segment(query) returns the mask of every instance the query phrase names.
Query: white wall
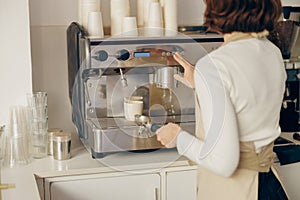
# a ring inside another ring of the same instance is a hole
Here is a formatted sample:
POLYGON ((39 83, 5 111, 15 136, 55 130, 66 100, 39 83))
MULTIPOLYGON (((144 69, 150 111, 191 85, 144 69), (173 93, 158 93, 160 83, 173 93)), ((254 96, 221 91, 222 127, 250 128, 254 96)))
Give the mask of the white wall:
POLYGON ((26 104, 25 97, 26 93, 31 92, 32 88, 31 63, 30 43, 29 20, 29 15, 28 0, 0 0, 0 21, 1 33, 0 42, 1 46, 0 51, 0 125, 7 124, 9 116, 9 106, 14 105, 26 104))
MULTIPOLYGON (((52 26, 69 25, 70 21, 77 20, 78 0, 53 0, 49 1, 43 0, 30 0, 30 13, 31 17, 30 20, 32 26, 52 26)), ((179 25, 200 25, 203 20, 204 5, 203 0, 178 0, 178 19, 179 25)), ((104 26, 110 26, 110 0, 101 0, 101 11, 103 15, 103 22, 104 26)), ((136 17, 136 0, 130 0, 131 6, 131 15, 136 17)))

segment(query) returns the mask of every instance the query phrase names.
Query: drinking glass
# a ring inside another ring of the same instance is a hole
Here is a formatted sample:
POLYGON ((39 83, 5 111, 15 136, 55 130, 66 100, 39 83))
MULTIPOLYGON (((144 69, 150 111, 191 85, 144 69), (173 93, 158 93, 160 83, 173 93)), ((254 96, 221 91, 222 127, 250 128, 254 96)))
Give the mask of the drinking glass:
POLYGON ((48 152, 48 118, 47 97, 47 93, 45 92, 36 92, 31 94, 27 94, 28 116, 29 119, 30 135, 32 151, 32 157, 35 158, 42 158, 47 156, 48 152))

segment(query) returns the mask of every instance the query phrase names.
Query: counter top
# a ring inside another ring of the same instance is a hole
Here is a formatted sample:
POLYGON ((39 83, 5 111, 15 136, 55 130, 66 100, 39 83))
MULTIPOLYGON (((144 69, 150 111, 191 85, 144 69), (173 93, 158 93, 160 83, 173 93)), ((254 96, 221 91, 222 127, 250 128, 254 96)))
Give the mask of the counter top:
MULTIPOLYGON (((129 171, 138 173, 151 173, 159 170, 163 168, 187 166, 189 165, 187 159, 178 155, 176 149, 161 149, 156 151, 145 153, 141 153, 125 152, 110 154, 101 159, 93 159, 90 154, 80 142, 77 142, 78 146, 72 147, 71 152, 71 159, 63 161, 54 160, 52 156, 41 159, 34 159, 29 165, 16 167, 11 169, 9 168, 1 168, 1 183, 11 184, 12 183, 16 185, 16 188, 12 189, 2 190, 2 199, 4 200, 21 199, 40 200, 38 189, 35 177, 43 178, 47 178, 64 176, 90 174, 116 172, 124 172, 129 171)), ((300 141, 294 140, 291 133, 282 133, 281 136, 292 141, 297 144, 300 144, 300 141)), ((298 165, 298 162, 292 165, 298 165)), ((277 167, 280 164, 276 163, 277 167)))
POLYGON ((40 199, 35 177, 44 178, 75 175, 115 172, 120 172, 132 171, 142 173, 149 173, 157 171, 163 168, 171 167, 188 166, 188 161, 185 157, 180 157, 175 149, 161 149, 156 151, 145 153, 122 152, 118 153, 110 154, 101 159, 93 159, 90 154, 81 143, 77 143, 81 145, 71 148, 71 159, 63 161, 54 160, 52 156, 41 159, 33 159, 31 163, 28 165, 11 168, 1 168, 1 183, 11 184, 12 183, 16 185, 16 188, 10 189, 2 190, 2 200, 21 199, 25 199, 36 200, 40 199))

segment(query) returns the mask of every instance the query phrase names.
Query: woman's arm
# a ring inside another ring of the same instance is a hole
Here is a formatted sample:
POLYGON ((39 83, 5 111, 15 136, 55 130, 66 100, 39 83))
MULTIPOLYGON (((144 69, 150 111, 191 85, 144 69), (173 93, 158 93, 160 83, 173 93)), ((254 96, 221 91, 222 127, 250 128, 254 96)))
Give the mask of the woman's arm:
MULTIPOLYGON (((202 141, 186 132, 181 130, 179 126, 171 123, 161 128, 157 131, 158 140, 167 147, 173 147, 177 145, 178 152, 200 165, 217 174, 228 177, 234 173, 239 161, 239 140, 238 127, 236 118, 236 114, 228 93, 228 86, 225 87, 226 83, 225 76, 226 78, 226 72, 220 68, 215 66, 216 61, 212 62, 209 56, 206 56, 199 61, 193 73, 195 87, 195 91, 201 107, 202 122, 196 122, 203 127, 206 140, 202 141)), ((185 68, 190 68, 190 66, 182 66, 185 68)), ((182 61, 180 64, 185 65, 182 61)), ((188 82, 192 82, 190 78, 188 82)))
POLYGON ((198 164, 220 175, 228 177, 234 173, 239 161, 239 139, 238 128, 235 110, 228 93, 229 88, 224 68, 219 66, 223 64, 215 60, 213 62, 210 57, 206 56, 198 62, 194 73, 195 91, 200 105, 203 122, 196 122, 203 125, 206 140, 202 141, 184 131, 179 134, 177 138, 177 148, 179 153, 186 156, 198 164), (219 67, 216 66, 217 63, 219 67))

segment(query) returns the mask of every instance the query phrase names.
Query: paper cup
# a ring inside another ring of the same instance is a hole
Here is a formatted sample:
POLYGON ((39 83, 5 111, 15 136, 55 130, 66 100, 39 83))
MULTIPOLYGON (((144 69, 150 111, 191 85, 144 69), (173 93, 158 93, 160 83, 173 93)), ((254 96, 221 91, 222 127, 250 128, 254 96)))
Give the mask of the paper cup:
POLYGON ((138 36, 137 24, 136 17, 125 17, 123 18, 122 29, 122 35, 125 36, 130 36, 135 37, 133 36, 138 36))
POLYGON ((165 31, 165 35, 168 36, 173 36, 177 34, 178 25, 177 16, 178 18, 177 7, 177 0, 163 0, 165 1, 164 8, 164 15, 165 31))
POLYGON ((149 12, 150 8, 150 4, 153 2, 155 2, 155 0, 144 0, 143 8, 144 6, 143 13, 143 18, 144 24, 143 22, 144 27, 147 27, 148 25, 149 12))
POLYGON ((120 35, 122 32, 122 26, 123 18, 129 16, 130 14, 130 4, 129 0, 112 0, 110 1, 111 21, 111 35, 114 36, 120 35))
POLYGON ((148 19, 148 23, 147 27, 163 28, 162 27, 163 23, 162 22, 162 8, 160 3, 158 2, 151 2, 150 5, 148 19))
POLYGON ((100 38, 103 38, 104 36, 103 25, 102 21, 102 17, 101 12, 89 12, 88 17, 88 24, 87 29, 89 36, 100 38))
POLYGON ((163 34, 163 27, 162 14, 162 10, 161 6, 159 2, 151 2, 150 5, 147 25, 145 29, 145 36, 162 36, 163 34))
POLYGON ((131 100, 127 98, 124 98, 124 115, 127 120, 131 121, 135 121, 135 115, 141 115, 143 110, 143 101, 131 100))
POLYGON ((87 28, 88 20, 88 16, 89 12, 100 12, 100 0, 79 0, 78 11, 78 21, 86 30, 87 28))

